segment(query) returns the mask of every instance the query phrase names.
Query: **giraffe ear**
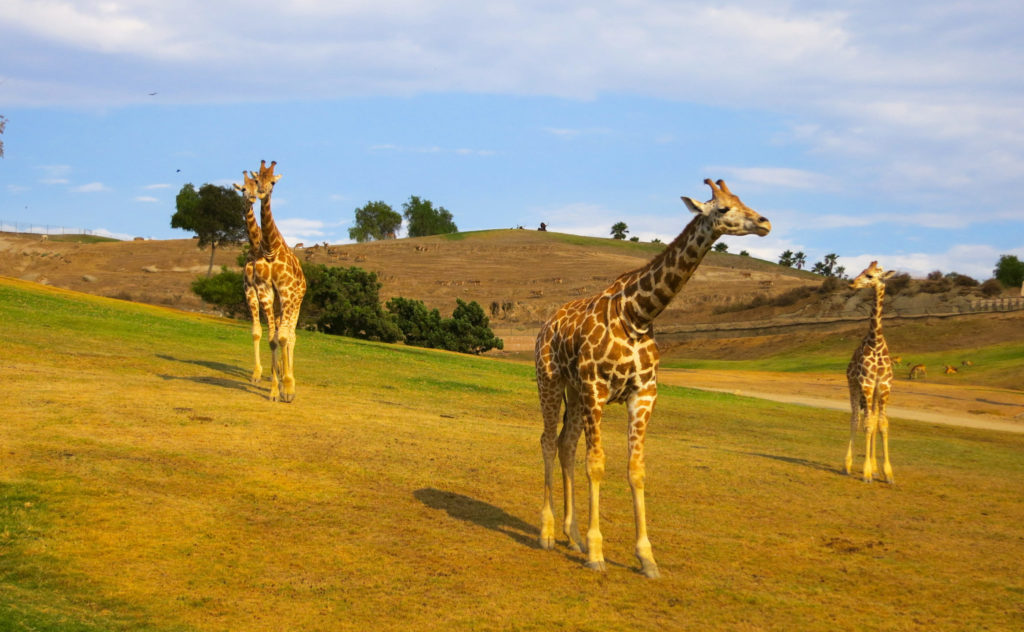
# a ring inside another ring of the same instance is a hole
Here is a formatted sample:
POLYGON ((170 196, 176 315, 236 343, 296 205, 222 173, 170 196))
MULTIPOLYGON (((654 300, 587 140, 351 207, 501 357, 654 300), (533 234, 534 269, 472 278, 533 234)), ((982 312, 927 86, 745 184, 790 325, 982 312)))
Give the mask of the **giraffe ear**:
POLYGON ((895 275, 897 271, 891 270, 890 270, 883 273, 882 278, 884 280, 889 278, 895 275))
POLYGON ((696 214, 707 214, 710 210, 710 206, 706 204, 685 196, 681 196, 681 199, 690 211, 696 214))
POLYGON ((243 191, 244 190, 242 186, 236 183, 233 183, 234 188, 239 191, 243 191))
POLYGON ((273 179, 273 183, 275 183, 281 179, 283 177, 280 175, 275 175, 273 179))

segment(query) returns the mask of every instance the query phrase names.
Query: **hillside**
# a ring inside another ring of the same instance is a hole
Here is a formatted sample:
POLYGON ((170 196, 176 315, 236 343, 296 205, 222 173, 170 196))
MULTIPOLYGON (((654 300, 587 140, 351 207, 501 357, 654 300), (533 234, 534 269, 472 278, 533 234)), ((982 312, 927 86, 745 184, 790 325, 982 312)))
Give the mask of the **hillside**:
MULTIPOLYGON (((525 230, 495 230, 347 245, 311 245, 294 249, 302 260, 329 265, 358 266, 376 273, 382 284, 381 298, 400 296, 418 299, 446 314, 454 308, 456 298, 478 301, 490 315, 493 329, 506 341, 506 351, 530 351, 538 326, 564 302, 600 291, 618 275, 643 265, 665 246, 525 230)), ((811 292, 823 283, 820 276, 739 255, 709 253, 685 288, 658 320, 659 341, 668 352, 702 353, 704 339, 717 341, 706 349, 721 348, 723 336, 741 339, 727 353, 781 331, 814 338, 861 329, 869 295, 846 290, 825 294, 811 292), (803 294, 788 302, 781 299, 803 288, 803 294), (734 327, 735 337, 718 330, 734 327)), ((83 243, 23 234, 0 233, 0 275, 101 295, 194 311, 205 311, 202 303, 188 288, 192 280, 207 271, 210 251, 197 249, 194 239, 179 240, 83 243)), ((891 298, 894 314, 925 314, 963 311, 972 299, 968 292, 958 291, 891 298)), ((239 248, 218 248, 214 266, 235 266, 239 248)), ((992 321, 996 336, 1014 336, 1019 327, 998 319, 992 321)), ((979 316, 985 330, 990 328, 989 317, 979 316)))

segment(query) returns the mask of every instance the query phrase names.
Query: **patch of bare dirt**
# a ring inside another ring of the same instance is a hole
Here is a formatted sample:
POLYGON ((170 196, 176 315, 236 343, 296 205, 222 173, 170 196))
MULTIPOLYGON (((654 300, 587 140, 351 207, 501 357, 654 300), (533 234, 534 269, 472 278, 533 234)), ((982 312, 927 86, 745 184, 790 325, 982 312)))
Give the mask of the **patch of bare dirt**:
MULTIPOLYGON (((1024 433, 1024 391, 898 378, 894 382, 887 410, 891 419, 905 418, 925 422, 1024 433)), ((693 370, 661 368, 658 380, 671 385, 714 391, 835 410, 850 412, 849 392, 845 375, 827 373, 783 373, 751 371, 693 370)))

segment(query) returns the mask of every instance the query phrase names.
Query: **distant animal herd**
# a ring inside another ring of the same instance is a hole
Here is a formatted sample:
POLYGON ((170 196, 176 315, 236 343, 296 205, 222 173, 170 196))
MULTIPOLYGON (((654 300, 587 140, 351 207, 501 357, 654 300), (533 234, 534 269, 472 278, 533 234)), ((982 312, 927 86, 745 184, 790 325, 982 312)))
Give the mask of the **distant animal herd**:
MULTIPOLYGON (((600 486, 604 476, 605 456, 599 429, 606 404, 625 403, 628 416, 628 475, 636 521, 635 552, 642 574, 654 579, 660 574, 647 533, 644 488, 645 478, 644 437, 657 398, 659 353, 653 334, 653 322, 681 290, 721 235, 768 235, 771 221, 745 205, 722 181, 705 180, 713 195, 706 203, 684 196, 681 201, 695 215, 673 242, 643 267, 627 272, 595 295, 570 301, 557 310, 541 328, 535 346, 536 381, 544 424, 540 442, 545 470, 539 542, 544 550, 555 547, 554 476, 557 458, 564 488, 562 531, 572 549, 585 554, 588 568, 600 571, 606 569, 599 520, 600 486), (574 457, 581 436, 586 438, 585 468, 588 480, 589 523, 584 534, 579 528, 574 499, 574 457)), ((262 161, 258 172, 243 172, 243 183, 235 185, 247 201, 246 219, 250 249, 243 282, 251 315, 255 363, 251 382, 261 381, 259 346, 262 335, 260 312, 267 318, 272 355, 270 400, 288 402, 295 398, 294 360, 295 328, 306 284, 299 262, 278 231, 271 212, 272 190, 281 176, 274 173, 275 164, 262 161), (260 223, 256 222, 253 207, 260 200, 260 223)), ((844 471, 853 475, 855 445, 861 432, 864 436, 864 458, 860 478, 872 482, 876 473, 892 485, 894 478, 889 458, 887 405, 895 369, 903 359, 891 356, 882 333, 882 310, 886 279, 894 273, 873 262, 850 283, 853 288, 872 290, 875 298, 867 333, 854 352, 846 372, 851 404, 850 434, 844 471), (882 446, 882 469, 877 468, 876 445, 879 433, 882 446)), ((908 379, 927 377, 924 363, 910 365, 908 379)), ((957 368, 945 364, 945 374, 957 373, 957 368)), ((973 365, 965 359, 960 368, 973 365)))

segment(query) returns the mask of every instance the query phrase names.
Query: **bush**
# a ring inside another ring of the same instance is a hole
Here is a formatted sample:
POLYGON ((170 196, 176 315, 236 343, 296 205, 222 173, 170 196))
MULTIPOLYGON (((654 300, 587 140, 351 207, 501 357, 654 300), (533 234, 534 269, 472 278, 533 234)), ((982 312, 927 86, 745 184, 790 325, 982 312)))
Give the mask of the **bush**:
POLYGON ((357 267, 328 267, 322 264, 304 264, 303 268, 307 283, 307 291, 303 303, 300 321, 305 325, 330 334, 390 342, 402 340, 402 333, 393 316, 384 312, 379 301, 379 290, 381 286, 376 275, 357 267))
POLYGON ((923 292, 933 294, 946 292, 953 288, 953 282, 948 278, 940 274, 937 278, 933 276, 936 272, 928 274, 928 279, 920 283, 920 290, 923 292))
POLYGON ((979 288, 983 296, 990 298, 999 295, 1003 292, 1003 284, 998 279, 992 278, 982 283, 979 288))
POLYGON ((885 281, 886 291, 894 295, 900 293, 910 285, 911 279, 910 275, 906 273, 897 273, 885 281))
POLYGON ((818 291, 825 294, 832 293, 849 285, 848 283, 844 283, 840 277, 836 276, 827 276, 820 286, 818 291))
POLYGON ((503 341, 499 338, 495 337, 482 307, 475 301, 467 303, 457 298, 457 306, 451 318, 442 319, 437 309, 429 310, 422 301, 397 297, 387 301, 387 308, 404 334, 406 343, 410 345, 443 349, 464 353, 480 354, 493 348, 503 349, 503 341))
POLYGON ((994 277, 1005 286, 1010 287, 1016 287, 1021 286, 1024 281, 1024 262, 1020 261, 1015 255, 1002 255, 998 261, 996 267, 993 272, 994 277))
POLYGON ((976 287, 980 284, 977 280, 969 276, 950 271, 945 277, 950 280, 955 287, 976 287))
POLYGON ((223 266, 222 271, 216 275, 208 277, 199 277, 191 283, 191 290, 205 302, 220 307, 229 317, 248 312, 244 291, 242 273, 229 270, 223 266))

